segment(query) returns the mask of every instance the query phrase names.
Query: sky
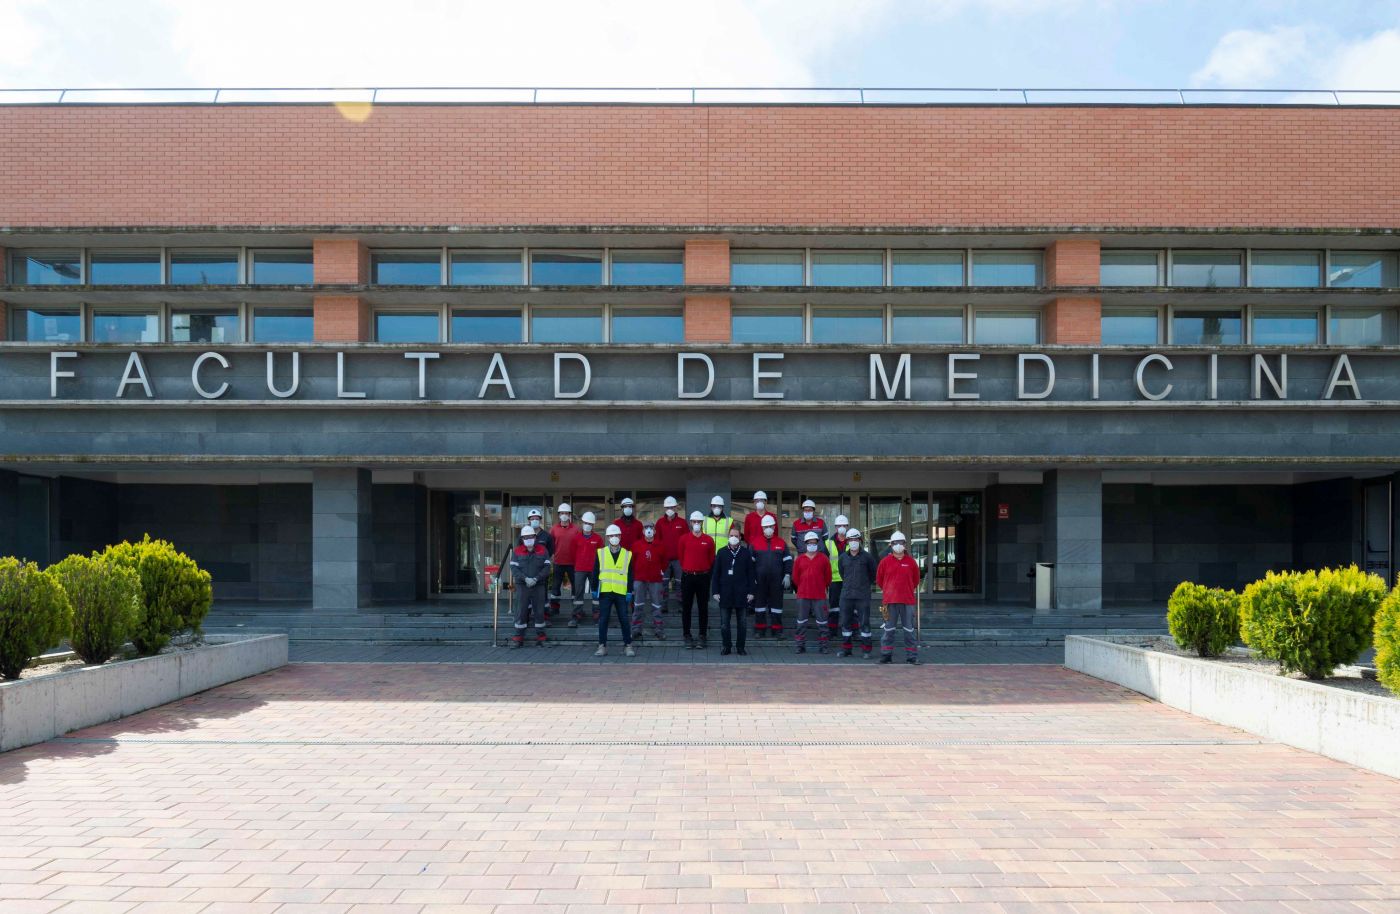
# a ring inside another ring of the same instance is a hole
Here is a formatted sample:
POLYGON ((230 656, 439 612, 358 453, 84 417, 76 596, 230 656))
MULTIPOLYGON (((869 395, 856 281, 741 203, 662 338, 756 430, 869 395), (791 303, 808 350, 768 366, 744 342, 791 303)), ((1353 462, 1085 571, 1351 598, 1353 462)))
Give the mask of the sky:
POLYGON ((1400 0, 746 0, 567 2, 560 0, 238 0, 0 0, 0 88, 288 86, 819 86, 1400 89, 1400 0))

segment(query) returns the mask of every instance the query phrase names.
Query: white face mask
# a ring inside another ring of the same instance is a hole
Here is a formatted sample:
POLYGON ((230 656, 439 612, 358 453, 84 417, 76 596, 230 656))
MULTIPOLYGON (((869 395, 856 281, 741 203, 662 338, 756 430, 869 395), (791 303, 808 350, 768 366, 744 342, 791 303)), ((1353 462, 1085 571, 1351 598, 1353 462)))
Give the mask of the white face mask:
POLYGON ((843 526, 838 526, 836 529, 836 533, 838 537, 845 538, 847 528, 843 526))
POLYGON ((712 509, 712 514, 717 517, 721 516, 723 510, 721 506, 714 506, 712 509))
POLYGON ((771 538, 775 532, 775 527, 772 525, 765 525, 763 528, 764 535, 771 538))
POLYGON ((892 545, 892 551, 895 553, 903 553, 905 547, 903 543, 896 543, 892 545))
POLYGON ((806 546, 806 551, 809 553, 816 553, 818 549, 818 543, 807 543, 806 546))
POLYGON ((541 525, 541 518, 531 518, 529 522, 533 528, 538 529, 541 525))
POLYGON ((559 520, 562 525, 568 525, 571 520, 571 515, 564 513, 559 515, 559 520))
POLYGON ((737 547, 740 542, 740 537, 736 535, 731 535, 729 538, 729 545, 732 547, 737 547))
POLYGON ((583 523, 582 528, 583 532, 588 533, 592 531, 594 525, 587 523, 583 523))
POLYGON ((653 540, 654 534, 654 530, 650 528, 646 528, 644 532, 645 539, 649 542, 653 540))
POLYGON ((766 506, 765 502, 760 500, 755 502, 755 509, 759 512, 763 512, 766 506))
POLYGON ((625 517, 631 517, 633 514, 633 507, 624 507, 622 512, 625 517))
POLYGON ((699 522, 695 522, 691 524, 693 532, 700 534, 703 525, 699 522))
POLYGON ((620 546, 620 536, 609 536, 609 542, 611 546, 616 547, 620 546))
POLYGON ((536 540, 533 538, 527 538, 523 540, 523 544, 527 549, 531 549, 534 547, 536 540))
POLYGON ((674 517, 676 514, 676 510, 673 508, 668 508, 664 510, 667 517, 674 517))
POLYGON ((859 551, 860 547, 860 542, 857 540, 850 540, 847 544, 848 550, 853 553, 859 551))
POLYGON ((814 512, 810 510, 804 510, 803 515, 804 519, 809 520, 813 519, 814 515, 814 512))

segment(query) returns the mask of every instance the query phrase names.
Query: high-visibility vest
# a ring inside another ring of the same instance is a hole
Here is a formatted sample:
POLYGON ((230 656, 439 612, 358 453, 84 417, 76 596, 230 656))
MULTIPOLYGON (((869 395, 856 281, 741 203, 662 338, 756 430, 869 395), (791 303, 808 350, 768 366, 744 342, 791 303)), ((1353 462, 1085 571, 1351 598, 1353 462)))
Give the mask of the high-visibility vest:
POLYGON ((704 518, 702 531, 714 539, 716 554, 728 545, 728 535, 734 524, 733 518, 726 516, 718 518, 711 516, 704 518))
POLYGON ((840 551, 835 543, 835 537, 833 536, 826 540, 826 545, 832 571, 832 583, 840 583, 842 579, 839 569, 839 557, 840 551))
POLYGON ((625 549, 620 549, 614 558, 610 547, 605 547, 598 552, 598 571, 599 593, 627 594, 627 579, 632 553, 625 549))

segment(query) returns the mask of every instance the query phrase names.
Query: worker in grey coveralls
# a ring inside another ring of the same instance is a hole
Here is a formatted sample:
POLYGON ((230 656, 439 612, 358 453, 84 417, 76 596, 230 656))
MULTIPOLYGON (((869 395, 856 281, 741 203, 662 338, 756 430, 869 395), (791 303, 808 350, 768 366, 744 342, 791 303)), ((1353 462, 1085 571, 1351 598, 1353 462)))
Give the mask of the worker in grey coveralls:
POLYGON ((528 524, 520 529, 521 544, 512 551, 510 559, 511 582, 518 596, 514 620, 513 648, 522 647, 526 630, 533 622, 537 645, 543 646, 546 640, 546 613, 548 582, 552 566, 549 551, 539 541, 537 529, 528 524))

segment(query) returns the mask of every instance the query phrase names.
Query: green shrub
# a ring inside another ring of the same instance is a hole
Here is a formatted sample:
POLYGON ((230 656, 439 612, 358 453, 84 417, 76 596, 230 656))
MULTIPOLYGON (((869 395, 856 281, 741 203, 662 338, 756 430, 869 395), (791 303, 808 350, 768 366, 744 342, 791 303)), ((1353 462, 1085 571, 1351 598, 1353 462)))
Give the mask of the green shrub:
POLYGON ((1374 629, 1374 642, 1376 649, 1376 664, 1379 680, 1393 692, 1400 695, 1400 582, 1397 587, 1389 593, 1378 608, 1374 629))
POLYGON ((57 644, 68 635, 71 618, 71 608, 63 589, 55 579, 42 571, 33 562, 24 562, 12 557, 0 558, 0 678, 18 679, 23 669, 31 659, 57 644))
POLYGON ((142 592, 140 579, 134 570, 104 555, 84 556, 75 553, 50 568, 49 572, 64 588, 72 608, 72 628, 69 640, 73 649, 85 663, 97 665, 109 660, 132 634, 141 615, 142 592))
POLYGON ((1231 590, 1208 587, 1184 581, 1175 589, 1168 602, 1167 619, 1169 630, 1178 645, 1184 649, 1193 649, 1202 657, 1218 656, 1239 638, 1239 611, 1240 595, 1231 590))
POLYGON ((1241 632, 1244 641, 1265 657, 1279 661, 1283 673, 1300 672, 1312 679, 1326 678, 1339 664, 1353 663, 1370 644, 1376 612, 1387 591, 1384 579, 1352 567, 1302 572, 1272 573, 1245 588, 1240 602, 1241 632))
POLYGON ((143 656, 158 653, 174 635, 188 630, 196 633, 212 602, 211 576, 166 540, 153 540, 147 533, 139 543, 125 542, 108 547, 104 555, 134 570, 139 577, 142 590, 142 611, 131 636, 132 643, 143 656))

